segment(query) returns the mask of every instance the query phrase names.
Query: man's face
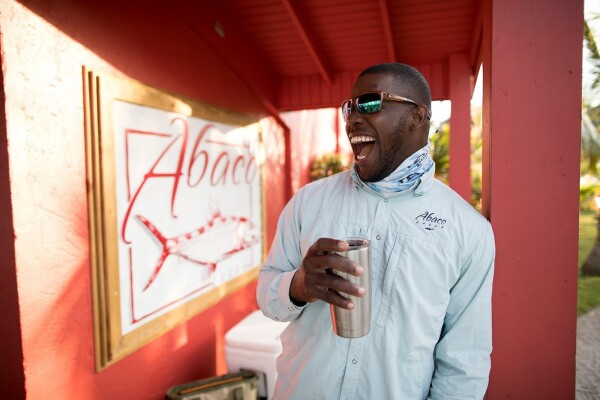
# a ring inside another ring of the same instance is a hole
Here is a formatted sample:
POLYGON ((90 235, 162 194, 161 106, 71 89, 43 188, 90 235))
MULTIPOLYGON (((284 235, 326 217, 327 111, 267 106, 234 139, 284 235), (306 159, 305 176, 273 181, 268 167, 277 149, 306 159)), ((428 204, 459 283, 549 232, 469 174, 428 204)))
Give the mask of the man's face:
MULTIPOLYGON (((384 101, 380 111, 372 114, 360 114, 355 108, 348 117, 346 123, 346 132, 351 143, 354 154, 354 160, 359 176, 363 181, 372 182, 380 181, 396 169, 415 150, 408 150, 404 144, 407 138, 407 127, 410 122, 411 112, 415 105, 391 101, 384 101)), ((354 85, 351 94, 352 98, 367 92, 387 92, 403 96, 408 95, 397 88, 391 75, 381 74, 368 74, 358 78, 354 85)))

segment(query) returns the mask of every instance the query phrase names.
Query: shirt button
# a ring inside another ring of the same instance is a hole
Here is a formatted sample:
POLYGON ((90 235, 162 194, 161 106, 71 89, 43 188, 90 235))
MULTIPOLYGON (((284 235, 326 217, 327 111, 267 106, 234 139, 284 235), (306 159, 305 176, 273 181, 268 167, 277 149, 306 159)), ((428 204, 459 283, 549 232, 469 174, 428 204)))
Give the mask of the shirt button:
POLYGON ((379 236, 378 234, 376 237, 377 240, 380 240, 381 238, 380 234, 379 236))
POLYGON ((386 198, 384 198, 384 202, 387 203, 388 201, 388 199, 386 198))
POLYGON ((357 362, 356 358, 355 360, 354 358, 352 361, 353 364, 356 364, 357 362))

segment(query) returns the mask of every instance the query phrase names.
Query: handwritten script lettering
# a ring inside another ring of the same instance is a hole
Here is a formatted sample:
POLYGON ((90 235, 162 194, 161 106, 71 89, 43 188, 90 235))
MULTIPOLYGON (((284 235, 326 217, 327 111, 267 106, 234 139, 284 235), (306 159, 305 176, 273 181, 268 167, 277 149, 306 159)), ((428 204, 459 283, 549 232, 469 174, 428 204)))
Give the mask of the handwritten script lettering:
MULTIPOLYGON (((160 180, 173 180, 170 189, 170 211, 173 218, 177 218, 176 208, 178 193, 182 181, 190 188, 197 188, 203 190, 200 184, 204 182, 212 187, 225 185, 230 183, 234 185, 250 185, 257 179, 259 171, 255 156, 250 152, 248 147, 242 144, 230 143, 224 140, 213 140, 208 132, 219 132, 213 124, 205 124, 193 138, 193 144, 189 147, 190 135, 188 121, 180 117, 175 117, 170 121, 170 125, 178 128, 178 133, 168 134, 133 129, 129 128, 125 129, 125 140, 129 141, 131 137, 141 135, 165 138, 162 150, 150 163, 150 167, 143 173, 143 177, 133 191, 133 196, 129 196, 127 208, 121 224, 121 239, 127 244, 132 243, 127 237, 127 227, 131 217, 132 211, 136 205, 143 190, 151 181, 160 180), (170 170, 164 171, 166 165, 174 164, 162 161, 174 156, 177 161, 170 170)), ((126 162, 129 163, 129 154, 126 154, 126 162)), ((128 177, 130 165, 126 164, 128 177)), ((130 183, 128 178, 128 187, 130 183)))

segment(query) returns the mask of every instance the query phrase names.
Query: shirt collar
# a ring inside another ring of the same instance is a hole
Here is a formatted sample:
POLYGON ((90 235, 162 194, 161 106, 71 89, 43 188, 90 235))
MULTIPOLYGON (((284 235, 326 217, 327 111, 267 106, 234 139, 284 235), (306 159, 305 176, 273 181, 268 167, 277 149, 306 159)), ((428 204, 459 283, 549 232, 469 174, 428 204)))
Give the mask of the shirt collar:
MULTIPOLYGON (((421 176, 416 182, 414 186, 407 191, 414 191, 415 196, 421 196, 429 191, 432 187, 434 182, 435 174, 435 166, 421 176)), ((354 182, 354 186, 360 188, 366 185, 361 179, 356 171, 355 167, 353 165, 352 172, 352 178, 354 182)))

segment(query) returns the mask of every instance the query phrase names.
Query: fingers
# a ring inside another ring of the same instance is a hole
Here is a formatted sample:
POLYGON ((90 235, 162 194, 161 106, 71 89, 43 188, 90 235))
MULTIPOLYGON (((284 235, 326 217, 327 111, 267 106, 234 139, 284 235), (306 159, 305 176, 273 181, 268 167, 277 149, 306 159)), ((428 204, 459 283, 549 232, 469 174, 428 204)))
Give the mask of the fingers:
POLYGON ((337 254, 330 254, 323 260, 327 263, 326 268, 327 272, 332 272, 342 276, 342 278, 344 274, 348 274, 356 276, 361 276, 364 272, 364 268, 345 257, 341 256, 337 254))
POLYGON ((323 273, 331 269, 357 276, 361 275, 364 270, 362 267, 335 253, 336 252, 342 252, 348 250, 348 244, 346 241, 327 238, 321 238, 314 243, 308 250, 303 262, 303 266, 307 271, 323 273))
POLYGON ((307 302, 321 300, 339 307, 350 309, 354 307, 351 296, 361 297, 365 295, 366 289, 354 284, 345 277, 349 275, 359 276, 364 273, 364 269, 347 258, 335 253, 347 250, 349 246, 346 241, 328 238, 320 238, 307 251, 299 271, 294 276, 290 290, 290 294, 294 299, 307 302))
POLYGON ((353 308, 353 297, 360 297, 364 296, 366 292, 365 288, 354 284, 348 280, 334 274, 313 274, 306 276, 308 293, 312 297, 343 308, 349 309, 353 308))
POLYGON ((323 255, 329 253, 327 252, 346 251, 348 248, 348 243, 342 240, 327 238, 319 238, 308 250, 307 255, 311 254, 318 255, 323 255))
MULTIPOLYGON (((333 273, 320 269, 316 269, 310 270, 303 265, 296 273, 292 279, 290 290, 290 296, 297 301, 310 302, 321 300, 345 308, 349 309, 353 307, 353 302, 347 295, 359 297, 364 296, 366 292, 365 288, 354 284, 348 280, 333 273)), ((335 256, 341 258, 340 256, 335 256)))
POLYGON ((344 309, 354 309, 354 304, 351 298, 345 297, 341 295, 338 292, 321 287, 313 287, 315 298, 322 300, 328 303, 344 309))

